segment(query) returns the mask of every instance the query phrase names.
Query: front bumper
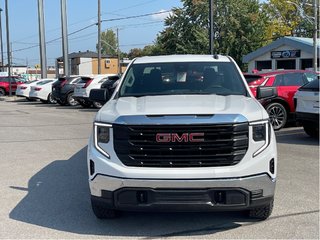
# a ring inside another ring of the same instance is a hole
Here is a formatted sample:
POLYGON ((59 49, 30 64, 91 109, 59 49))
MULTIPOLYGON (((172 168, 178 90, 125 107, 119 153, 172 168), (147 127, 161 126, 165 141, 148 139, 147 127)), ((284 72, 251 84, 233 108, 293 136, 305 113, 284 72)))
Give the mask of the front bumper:
POLYGON ((179 180, 161 179, 125 179, 102 175, 98 175, 89 183, 90 187, 92 199, 97 203, 109 208, 123 210, 135 210, 188 211, 203 211, 226 210, 239 210, 248 209, 268 204, 273 199, 275 188, 275 179, 271 179, 268 174, 260 174, 260 175, 236 178, 210 179, 183 179, 179 180))

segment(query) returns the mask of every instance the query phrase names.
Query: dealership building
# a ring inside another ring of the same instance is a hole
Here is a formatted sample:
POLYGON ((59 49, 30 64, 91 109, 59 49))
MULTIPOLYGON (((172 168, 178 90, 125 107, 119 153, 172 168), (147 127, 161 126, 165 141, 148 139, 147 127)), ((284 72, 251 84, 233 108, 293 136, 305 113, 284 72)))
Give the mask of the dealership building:
MULTIPOLYGON (((266 70, 298 69, 313 69, 314 49, 313 40, 312 38, 292 37, 283 37, 255 51, 248 54, 243 57, 243 62, 248 64, 248 72, 253 72, 251 71, 257 70, 261 71, 266 70)), ((319 59, 320 45, 320 41, 318 38, 317 42, 318 58, 318 70, 319 68, 319 59)))

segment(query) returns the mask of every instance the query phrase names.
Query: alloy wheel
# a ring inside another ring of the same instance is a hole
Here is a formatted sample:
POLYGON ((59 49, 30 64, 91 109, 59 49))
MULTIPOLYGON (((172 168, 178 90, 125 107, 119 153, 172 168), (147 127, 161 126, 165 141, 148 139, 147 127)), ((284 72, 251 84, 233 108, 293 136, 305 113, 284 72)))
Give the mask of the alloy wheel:
POLYGON ((287 119, 287 114, 285 109, 282 104, 276 103, 272 103, 274 104, 270 104, 267 109, 270 119, 270 121, 272 125, 275 130, 278 130, 285 126, 287 119))

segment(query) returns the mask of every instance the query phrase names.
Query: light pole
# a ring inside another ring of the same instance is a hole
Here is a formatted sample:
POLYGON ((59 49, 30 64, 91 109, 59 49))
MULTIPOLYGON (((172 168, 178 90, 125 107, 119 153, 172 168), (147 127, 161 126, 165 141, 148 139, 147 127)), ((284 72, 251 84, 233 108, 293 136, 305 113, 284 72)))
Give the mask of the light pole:
POLYGON ((213 55, 214 53, 214 30, 213 13, 214 8, 213 5, 213 0, 209 0, 209 11, 210 21, 209 19, 210 24, 209 39, 210 37, 209 41, 210 49, 210 54, 213 55))
MULTIPOLYGON (((310 23, 313 24, 313 45, 314 49, 313 54, 313 67, 314 71, 317 71, 317 61, 318 57, 317 44, 317 35, 318 29, 317 25, 318 13, 317 15, 318 7, 319 7, 317 3, 320 0, 313 0, 313 3, 314 17, 307 16, 304 12, 304 9, 296 3, 295 2, 287 1, 286 2, 294 5, 297 9, 301 17, 305 19, 310 23)), ((311 5, 312 4, 304 3, 307 5, 311 5)))
POLYGON ((44 17, 44 13, 43 0, 38 0, 38 11, 39 29, 39 33, 40 51, 40 55, 41 73, 41 78, 47 78, 47 70, 46 51, 45 34, 44 17))
POLYGON ((101 74, 101 2, 102 1, 98 0, 98 74, 101 74))
POLYGON ((317 59, 318 55, 317 50, 317 40, 318 36, 317 35, 318 29, 317 25, 318 27, 317 19, 318 21, 318 9, 319 7, 317 3, 320 0, 314 0, 313 4, 314 10, 314 34, 313 38, 314 37, 313 41, 314 41, 314 71, 317 71, 317 59))
POLYGON ((9 96, 12 96, 12 91, 11 74, 11 57, 10 44, 9 27, 9 22, 8 5, 8 0, 5 0, 5 4, 6 20, 6 29, 7 47, 7 51, 8 65, 8 69, 9 87, 9 96))
POLYGON ((67 24, 66 4, 66 0, 61 0, 61 16, 62 34, 62 44, 63 56, 64 74, 65 76, 69 76, 69 66, 68 53, 68 49, 67 24))
POLYGON ((119 38, 119 30, 117 27, 117 50, 118 64, 118 72, 119 76, 121 74, 121 70, 120 57, 120 53, 119 38))
POLYGON ((4 9, 0 8, 0 33, 1 49, 1 62, 2 68, 1 66, 1 71, 4 72, 4 62, 3 49, 3 45, 2 30, 2 16, 1 14, 3 10, 4 9))

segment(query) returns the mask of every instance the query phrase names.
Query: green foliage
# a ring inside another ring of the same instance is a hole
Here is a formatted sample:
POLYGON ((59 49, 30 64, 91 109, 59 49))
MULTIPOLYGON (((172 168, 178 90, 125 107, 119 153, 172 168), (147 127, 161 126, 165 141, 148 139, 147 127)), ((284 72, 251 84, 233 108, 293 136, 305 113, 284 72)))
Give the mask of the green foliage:
POLYGON ((138 48, 134 48, 130 50, 128 54, 128 58, 131 59, 138 57, 147 56, 160 55, 161 53, 161 52, 157 45, 148 45, 143 48, 144 49, 138 48))
MULTIPOLYGON (((215 46, 216 52, 232 56, 241 67, 242 64, 242 56, 261 47, 264 42, 265 24, 266 17, 260 9, 260 5, 258 1, 254 0, 215 0, 216 7, 214 15, 214 20, 216 28, 220 34, 220 38, 215 41, 215 46)), ((156 44, 161 49, 163 54, 209 54, 209 10, 208 0, 183 0, 183 8, 173 8, 173 15, 166 19, 165 23, 166 27, 158 36, 156 44)))
POLYGON ((270 0, 263 4, 263 10, 268 17, 267 22, 266 38, 269 42, 283 36, 313 37, 312 27, 313 29, 313 25, 307 20, 308 16, 312 17, 313 13, 312 5, 312 1, 309 1, 311 5, 306 4, 302 4, 307 1, 295 0, 289 0, 291 1, 283 0, 270 0))
MULTIPOLYGON (((117 55, 117 40, 115 32, 112 30, 108 30, 106 31, 101 33, 101 52, 102 54, 113 55, 117 55)), ((98 45, 97 48, 98 50, 98 45)))
MULTIPOLYGON (((289 0, 294 3, 290 3, 286 0, 272 0, 262 3, 258 0, 214 0, 214 15, 215 31, 219 32, 219 36, 214 42, 214 48, 216 53, 231 55, 242 69, 247 68, 242 62, 243 56, 259 48, 280 37, 289 35, 291 36, 312 37, 312 25, 303 14, 309 16, 313 16, 313 8, 307 4, 313 2, 310 0, 289 0), (297 6, 304 11, 297 11, 297 6)), ((165 21, 165 29, 158 34, 155 44, 147 46, 142 49, 132 49, 128 55, 131 58, 148 55, 177 54, 209 54, 209 0, 181 0, 184 5, 180 8, 172 8, 173 14, 168 17, 165 21)))

